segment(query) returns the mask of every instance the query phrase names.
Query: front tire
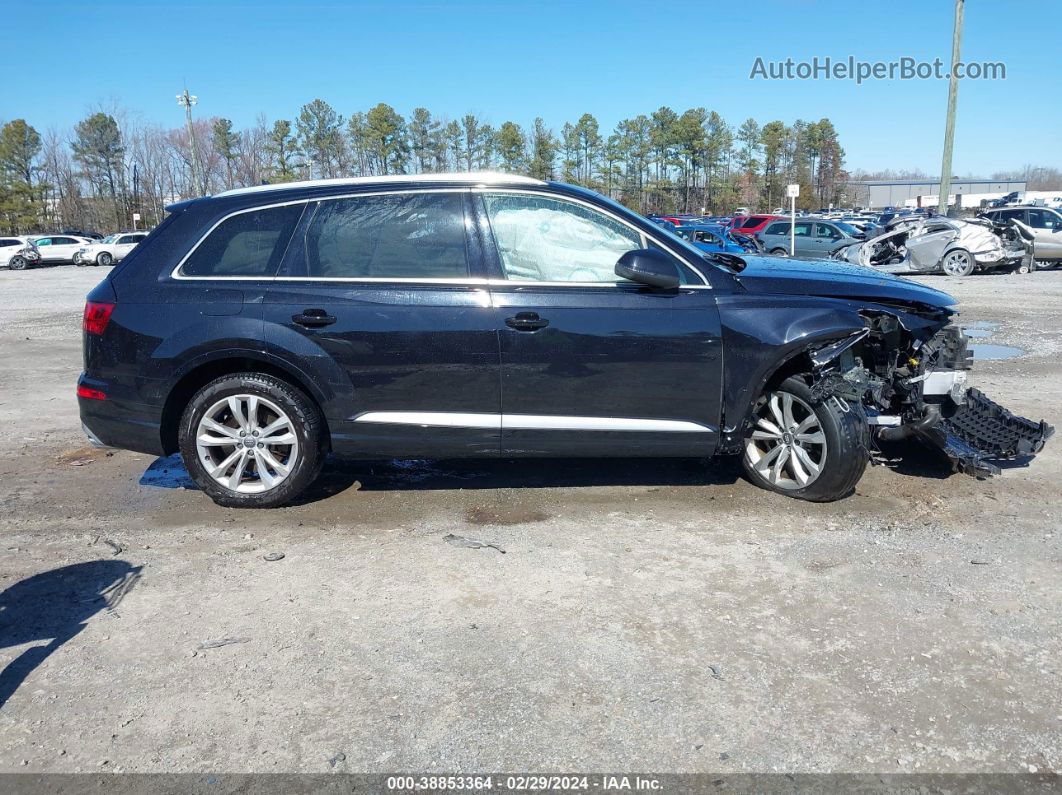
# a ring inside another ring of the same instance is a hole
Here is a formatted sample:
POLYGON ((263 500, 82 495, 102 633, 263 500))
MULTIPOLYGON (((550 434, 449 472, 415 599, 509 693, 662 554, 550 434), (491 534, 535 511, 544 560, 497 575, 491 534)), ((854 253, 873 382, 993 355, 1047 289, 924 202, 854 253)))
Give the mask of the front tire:
POLYGON ((193 479, 219 506, 238 508, 272 508, 290 502, 316 479, 324 460, 324 423, 318 408, 301 390, 282 380, 260 373, 246 372, 221 377, 207 384, 192 397, 183 414, 179 429, 179 447, 186 466, 193 479))
POLYGON ((113 262, 113 258, 111 254, 107 252, 102 252, 96 257, 95 264, 102 266, 110 266, 113 262))
POLYGON ((789 253, 787 249, 781 248, 775 248, 770 251, 771 255, 783 257, 788 257, 789 253))
POLYGON ((743 463, 746 474, 755 485, 792 497, 817 502, 833 501, 849 495, 861 477, 869 459, 869 430, 863 414, 838 398, 817 401, 806 383, 798 377, 791 377, 760 397, 754 406, 752 419, 746 436, 743 463))
POLYGON ((976 263, 972 255, 964 249, 955 249, 946 253, 942 262, 941 267, 944 274, 951 276, 965 277, 973 273, 976 267, 976 263))

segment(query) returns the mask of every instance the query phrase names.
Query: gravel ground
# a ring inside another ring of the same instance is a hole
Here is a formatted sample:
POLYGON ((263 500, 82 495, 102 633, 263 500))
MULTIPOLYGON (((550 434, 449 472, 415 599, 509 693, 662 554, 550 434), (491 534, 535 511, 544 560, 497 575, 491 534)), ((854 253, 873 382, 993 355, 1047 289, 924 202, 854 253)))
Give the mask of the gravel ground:
MULTIPOLYGON (((873 467, 850 498, 827 506, 802 503, 754 489, 731 461, 398 462, 331 466, 306 503, 265 513, 221 510, 184 482, 178 462, 85 447, 72 394, 80 365, 80 309, 100 270, 67 268, 0 274, 0 534, 0 771, 297 772, 644 770, 666 772, 1041 772, 1062 769, 1062 553, 1058 526, 1062 444, 1057 440, 1033 463, 983 482, 950 474, 937 458, 914 447, 900 468, 873 467), (448 533, 497 545, 478 549, 454 544, 448 533)), ((977 342, 1020 348, 1024 356, 977 363, 971 381, 1016 412, 1062 421, 1062 271, 922 280, 959 296, 965 322, 989 334, 977 342)))

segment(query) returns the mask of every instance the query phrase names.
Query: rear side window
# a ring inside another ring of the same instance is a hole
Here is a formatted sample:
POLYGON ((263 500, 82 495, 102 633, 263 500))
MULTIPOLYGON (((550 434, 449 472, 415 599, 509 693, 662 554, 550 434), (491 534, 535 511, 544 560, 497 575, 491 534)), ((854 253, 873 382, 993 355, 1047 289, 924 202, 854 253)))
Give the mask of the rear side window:
POLYGON ((25 245, 20 240, 8 238, 0 239, 0 247, 6 247, 18 245, 25 245))
POLYGON ((790 230, 790 225, 789 221, 784 223, 777 223, 773 224, 766 230, 765 234, 776 235, 789 234, 790 230))
POLYGON ((465 241, 463 193, 408 193, 345 199, 321 202, 306 231, 304 245, 306 273, 310 278, 439 279, 468 278, 469 272, 465 241))
POLYGON ((181 268, 182 275, 212 277, 223 276, 270 277, 275 274, 294 229, 304 209, 304 203, 240 213, 225 220, 210 233, 187 258, 181 268))

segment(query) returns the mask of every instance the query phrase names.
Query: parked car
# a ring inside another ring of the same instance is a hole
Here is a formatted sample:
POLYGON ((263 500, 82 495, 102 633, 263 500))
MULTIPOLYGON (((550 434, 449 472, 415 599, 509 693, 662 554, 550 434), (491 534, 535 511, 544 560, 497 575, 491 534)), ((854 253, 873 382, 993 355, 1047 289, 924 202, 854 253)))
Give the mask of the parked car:
POLYGON ((940 273, 951 276, 967 276, 978 270, 1006 267, 1013 267, 1027 271, 1030 267, 1022 264, 1032 261, 1033 232, 1021 222, 997 224, 987 219, 960 220, 941 216, 925 217, 920 215, 894 219, 885 232, 867 240, 837 248, 832 254, 833 258, 897 273, 917 272, 940 273))
POLYGON ((981 217, 986 218, 996 223, 1003 223, 1014 219, 1023 223, 1031 229, 1034 235, 1033 246, 1033 257, 1038 266, 1049 267, 1062 265, 1062 212, 1054 208, 1034 206, 1024 206, 994 209, 981 213, 981 217))
POLYGON ((30 238, 22 236, 5 236, 0 238, 0 266, 7 267, 11 270, 21 270, 36 266, 40 260, 40 254, 30 238))
POLYGON ((180 452, 195 484, 222 506, 271 507, 291 501, 315 480, 325 458, 588 456, 741 456, 749 479, 767 489, 809 500, 832 500, 850 494, 865 469, 874 437, 920 436, 945 451, 966 472, 996 474, 995 458, 1039 451, 1050 427, 1014 417, 964 385, 968 363, 963 334, 952 322, 955 299, 925 285, 841 263, 816 263, 704 252, 608 198, 583 188, 522 177, 476 173, 327 180, 246 188, 172 205, 162 224, 89 294, 84 313, 84 370, 76 386, 82 423, 91 441, 157 455, 180 452))
MULTIPOLYGON (((799 220, 795 223, 793 242, 795 247, 794 257, 815 259, 829 257, 832 252, 840 247, 864 240, 865 234, 845 223, 837 221, 799 220)), ((773 222, 757 235, 766 252, 778 256, 789 256, 790 236, 790 220, 773 222)))
POLYGON ((98 242, 92 241, 80 248, 76 253, 73 261, 77 266, 94 265, 108 266, 120 261, 142 241, 147 237, 148 232, 139 231, 120 233, 110 235, 98 242))
POLYGON ((79 249, 93 241, 89 238, 71 236, 67 235, 52 235, 48 236, 35 237, 33 241, 40 253, 40 263, 45 264, 58 264, 74 262, 74 258, 79 249))
POLYGON ((732 238, 730 232, 725 228, 719 225, 705 224, 687 224, 676 228, 672 230, 675 234, 697 247, 705 251, 742 254, 747 250, 732 238))
POLYGON ((735 219, 736 223, 731 227, 734 232, 738 232, 742 234, 754 236, 764 229, 771 222, 777 220, 783 217, 774 215, 764 214, 757 214, 744 217, 745 218, 735 219))

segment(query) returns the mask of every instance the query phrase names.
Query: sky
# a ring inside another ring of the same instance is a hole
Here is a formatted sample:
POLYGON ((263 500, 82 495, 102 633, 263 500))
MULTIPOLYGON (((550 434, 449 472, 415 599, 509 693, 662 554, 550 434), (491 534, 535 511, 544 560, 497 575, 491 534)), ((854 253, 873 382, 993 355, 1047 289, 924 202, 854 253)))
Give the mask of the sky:
MULTIPOLYGON (((668 106, 679 112, 694 106, 717 111, 735 127, 750 116, 760 121, 831 118, 837 128, 850 170, 916 169, 939 174, 948 80, 750 80, 756 59, 891 61, 906 57, 921 61, 951 58, 953 0, 759 0, 755 2, 629 2, 617 0, 506 2, 306 2, 251 0, 203 2, 6 0, 3 18, 11 37, 1 56, 0 120, 24 118, 38 129, 66 131, 91 111, 119 105, 143 121, 177 127, 184 119, 175 97, 185 85, 199 98, 196 115, 230 117, 238 128, 252 126, 257 116, 294 119, 301 105, 320 97, 345 116, 384 101, 406 116, 418 105, 453 119, 472 111, 496 126, 511 119, 526 129, 537 115, 556 129, 590 111, 607 131, 620 120, 668 106)), ((960 80, 953 171, 977 177, 1032 165, 1062 167, 1062 57, 1062 3, 1057 0, 966 0, 962 60, 1005 63, 1006 80, 960 80)))

